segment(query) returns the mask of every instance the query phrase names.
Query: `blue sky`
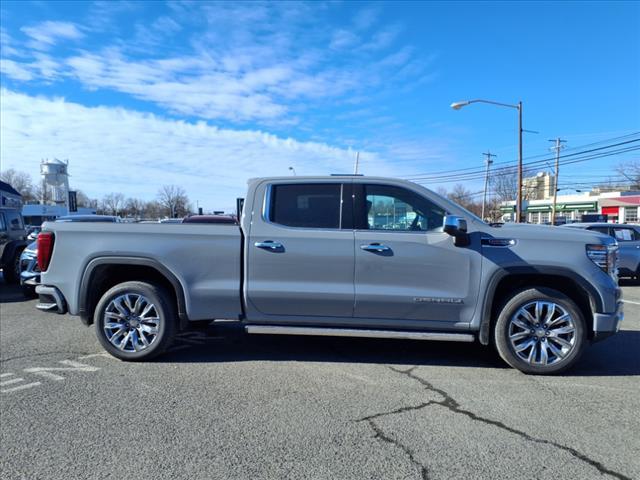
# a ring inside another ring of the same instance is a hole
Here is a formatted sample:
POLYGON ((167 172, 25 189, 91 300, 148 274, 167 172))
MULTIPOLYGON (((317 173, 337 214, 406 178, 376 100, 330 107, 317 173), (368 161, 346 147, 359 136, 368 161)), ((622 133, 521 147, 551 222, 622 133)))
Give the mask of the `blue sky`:
MULTIPOLYGON (((448 105, 457 100, 484 98, 510 103, 523 101, 525 128, 541 132, 525 136, 525 157, 548 154, 549 138, 564 137, 570 148, 640 131, 640 5, 636 2, 343 2, 329 3, 85 2, 3 2, 1 6, 2 168, 16 168, 37 174, 40 157, 69 158, 74 186, 97 198, 114 190, 150 200, 162 183, 183 184, 193 201, 208 208, 230 208, 249 177, 285 174, 292 165, 300 175, 351 171, 355 152, 360 151, 363 174, 404 176, 482 165, 482 153, 490 149, 504 162, 516 159, 516 111, 478 104, 454 112, 448 105)), ((612 174, 617 163, 637 159, 633 152, 565 167, 566 175, 574 181, 594 181, 612 174)), ((473 180, 467 186, 476 191, 482 182, 473 180)))

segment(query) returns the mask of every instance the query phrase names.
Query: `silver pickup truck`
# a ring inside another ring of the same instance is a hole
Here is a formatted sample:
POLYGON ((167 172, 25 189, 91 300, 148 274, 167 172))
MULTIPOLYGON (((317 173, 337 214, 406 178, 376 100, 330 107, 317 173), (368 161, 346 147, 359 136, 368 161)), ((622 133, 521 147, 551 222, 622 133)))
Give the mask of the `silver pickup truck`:
POLYGON ((250 334, 324 335, 492 343, 506 363, 526 373, 556 373, 573 365, 588 343, 616 333, 623 318, 621 295, 616 276, 617 241, 597 232, 520 224, 491 226, 459 206, 421 186, 402 180, 357 176, 258 178, 250 181, 239 225, 185 224, 108 224, 46 223, 38 239, 38 259, 42 273, 38 309, 80 316, 86 326, 95 322, 97 337, 107 351, 122 360, 147 360, 165 351, 177 331, 204 320, 239 319, 250 334))

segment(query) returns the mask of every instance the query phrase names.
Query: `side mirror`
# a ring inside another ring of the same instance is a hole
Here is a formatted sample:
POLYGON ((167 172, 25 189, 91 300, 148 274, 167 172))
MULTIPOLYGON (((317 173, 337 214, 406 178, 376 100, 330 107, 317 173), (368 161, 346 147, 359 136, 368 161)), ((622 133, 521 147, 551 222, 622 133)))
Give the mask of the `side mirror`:
POLYGON ((466 220, 460 217, 452 215, 448 215, 444 217, 443 224, 443 231, 448 234, 454 237, 455 241, 454 244, 459 247, 470 245, 470 239, 467 233, 467 224, 466 220))

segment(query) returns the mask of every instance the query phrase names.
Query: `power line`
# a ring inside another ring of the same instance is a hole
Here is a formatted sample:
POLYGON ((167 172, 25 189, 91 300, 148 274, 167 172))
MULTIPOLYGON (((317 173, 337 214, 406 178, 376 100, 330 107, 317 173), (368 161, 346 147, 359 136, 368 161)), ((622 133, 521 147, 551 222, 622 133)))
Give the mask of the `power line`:
MULTIPOLYGON (((474 173, 478 171, 478 167, 468 167, 464 168, 440 171, 430 173, 422 173, 414 174, 403 177, 404 178, 410 179, 410 177, 427 177, 443 176, 446 174, 460 172, 465 172, 474 173)), ((640 135, 640 132, 636 132, 626 135, 612 138, 566 149, 566 151, 571 151, 602 144, 602 143, 614 141, 640 135)), ((524 160, 529 160, 542 157, 548 157, 548 154, 538 154, 529 157, 525 157, 524 160)), ((509 161, 495 162, 495 165, 512 164, 517 160, 511 160, 509 161)), ((540 163, 552 160, 555 158, 546 158, 534 163, 540 163)), ((612 144, 599 148, 602 149, 609 148, 618 144, 612 144)), ((564 156, 575 155, 585 152, 578 152, 566 155, 564 156)), ((633 142, 640 140, 640 139, 636 139, 628 141, 633 142)), ((596 149, 586 151, 593 151, 598 149, 596 149)), ((627 142, 622 142, 620 144, 623 144, 627 142)))
MULTIPOLYGON (((607 152, 603 152, 591 155, 585 155, 595 151, 636 142, 640 142, 640 139, 638 139, 595 149, 587 150, 566 155, 561 155, 560 158, 565 160, 560 162, 561 165, 567 165, 595 159, 608 157, 614 155, 618 155, 639 150, 640 146, 627 147, 607 152), (575 155, 584 155, 583 157, 569 158, 575 155)), ((456 174, 436 176, 427 176, 415 178, 409 178, 408 180, 418 183, 426 182, 431 183, 446 183, 452 181, 475 180, 482 178, 483 173, 481 169, 476 171, 460 174, 456 174)), ((494 175, 499 174, 505 174, 515 170, 517 166, 511 165, 494 170, 494 175)), ((524 164, 525 167, 532 168, 550 160, 549 158, 542 161, 530 162, 524 164)))

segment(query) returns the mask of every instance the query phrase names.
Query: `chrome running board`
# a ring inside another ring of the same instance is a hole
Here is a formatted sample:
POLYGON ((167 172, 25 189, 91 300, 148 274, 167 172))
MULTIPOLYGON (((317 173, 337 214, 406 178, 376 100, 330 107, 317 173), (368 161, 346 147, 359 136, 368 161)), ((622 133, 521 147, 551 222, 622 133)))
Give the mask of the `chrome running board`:
POLYGON ((309 327, 287 326, 254 325, 246 325, 246 331, 250 334, 264 334, 322 336, 357 337, 375 338, 398 339, 424 340, 443 341, 472 342, 476 339, 473 334, 462 333, 410 331, 384 330, 358 329, 336 328, 309 327))

